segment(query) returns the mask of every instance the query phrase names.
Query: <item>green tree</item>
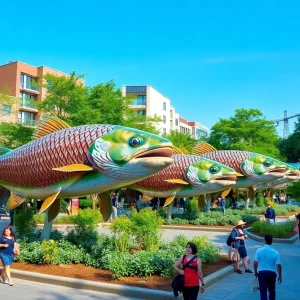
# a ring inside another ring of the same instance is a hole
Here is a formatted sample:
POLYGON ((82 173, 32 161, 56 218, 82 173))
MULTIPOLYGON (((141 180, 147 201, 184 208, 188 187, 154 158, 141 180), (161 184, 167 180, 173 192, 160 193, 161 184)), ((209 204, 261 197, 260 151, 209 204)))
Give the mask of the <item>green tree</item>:
POLYGON ((286 139, 281 139, 280 143, 279 144, 279 148, 282 155, 283 156, 287 158, 287 161, 292 162, 296 162, 300 161, 300 118, 298 118, 298 122, 295 123, 295 128, 293 134, 292 134, 286 139))
POLYGON ((8 115, 5 109, 4 110, 4 106, 9 106, 10 108, 10 113, 12 113, 12 108, 16 103, 16 98, 9 95, 11 94, 11 93, 9 88, 6 87, 1 90, 0 91, 0 116, 8 115))
POLYGON ((211 132, 208 142, 220 150, 240 150, 256 152, 276 158, 280 158, 280 153, 277 146, 279 139, 276 133, 276 130, 274 122, 266 119, 260 110, 256 109, 237 109, 234 116, 227 119, 222 119, 213 126, 211 132))
POLYGON ((164 137, 168 138, 173 144, 173 145, 179 149, 184 153, 191 153, 197 142, 197 140, 193 139, 190 135, 186 134, 176 131, 172 130, 169 134, 164 135, 164 137))
POLYGON ((289 185, 287 190, 287 194, 291 195, 291 198, 297 201, 300 201, 300 182, 294 182, 289 185))
POLYGON ((74 71, 68 76, 58 76, 48 73, 41 78, 40 86, 46 89, 47 93, 45 99, 41 102, 37 104, 37 108, 46 114, 58 117, 62 119, 67 120, 70 115, 74 114, 83 109, 86 105, 87 89, 84 85, 82 80, 84 77, 84 75, 76 75, 74 71))
POLYGON ((34 128, 21 124, 5 123, 1 123, 0 126, 0 145, 11 149, 17 148, 31 141, 32 136, 34 128))

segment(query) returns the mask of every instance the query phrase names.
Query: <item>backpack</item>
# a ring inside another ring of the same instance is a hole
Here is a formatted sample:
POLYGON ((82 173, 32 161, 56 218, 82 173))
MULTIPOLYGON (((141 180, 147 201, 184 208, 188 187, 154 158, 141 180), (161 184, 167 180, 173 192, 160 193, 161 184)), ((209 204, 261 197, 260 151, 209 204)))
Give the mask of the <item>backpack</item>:
MULTIPOLYGON (((232 231, 227 238, 226 242, 227 246, 230 246, 231 248, 233 241, 234 243, 234 239, 232 237, 232 231)), ((236 230, 235 228, 234 230, 236 230)))

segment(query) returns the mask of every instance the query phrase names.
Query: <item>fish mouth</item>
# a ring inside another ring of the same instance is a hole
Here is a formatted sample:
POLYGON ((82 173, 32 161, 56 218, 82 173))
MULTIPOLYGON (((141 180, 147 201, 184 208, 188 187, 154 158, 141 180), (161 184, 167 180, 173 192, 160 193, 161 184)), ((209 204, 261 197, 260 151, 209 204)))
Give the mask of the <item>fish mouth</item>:
POLYGON ((213 178, 212 179, 211 181, 215 182, 220 184, 233 185, 236 183, 237 177, 234 175, 226 175, 224 176, 217 176, 213 178))
POLYGON ((171 157, 173 154, 173 147, 164 147, 160 148, 151 150, 143 150, 139 151, 134 155, 133 155, 131 159, 135 159, 152 158, 163 158, 163 157, 167 158, 171 158, 171 157))
POLYGON ((276 167, 278 168, 271 169, 266 172, 266 173, 270 174, 268 173, 279 173, 283 175, 284 175, 286 171, 286 167, 276 167))

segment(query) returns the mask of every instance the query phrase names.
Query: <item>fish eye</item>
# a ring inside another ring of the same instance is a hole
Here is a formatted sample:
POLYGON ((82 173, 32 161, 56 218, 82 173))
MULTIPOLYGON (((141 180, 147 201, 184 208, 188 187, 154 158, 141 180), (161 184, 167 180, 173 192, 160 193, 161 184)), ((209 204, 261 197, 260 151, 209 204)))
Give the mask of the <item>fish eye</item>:
POLYGON ((215 166, 211 166, 209 169, 210 173, 215 174, 219 172, 219 169, 215 166))
POLYGON ((132 147, 136 147, 140 145, 141 142, 139 138, 135 137, 134 137, 130 139, 129 143, 132 147))
POLYGON ((269 167, 273 164, 269 161, 267 160, 262 164, 266 167, 269 167))

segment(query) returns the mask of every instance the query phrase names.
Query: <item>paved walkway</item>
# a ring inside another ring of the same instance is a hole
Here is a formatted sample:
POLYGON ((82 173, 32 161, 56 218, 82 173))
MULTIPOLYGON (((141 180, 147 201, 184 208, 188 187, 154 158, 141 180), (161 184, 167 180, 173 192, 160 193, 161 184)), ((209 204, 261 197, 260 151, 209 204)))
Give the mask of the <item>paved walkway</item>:
MULTIPOLYGON (((76 299, 128 299, 117 296, 66 288, 20 280, 15 280, 15 287, 4 286, 0 286, 0 298, 7 295, 12 299, 21 299, 55 299, 59 300, 76 299)), ((299 278, 300 262, 300 244, 298 241, 293 244, 273 244, 274 248, 280 252, 283 270, 283 283, 277 286, 277 300, 286 299, 294 300, 299 298, 300 290, 299 278)), ((204 294, 199 295, 199 299, 213 300, 214 299, 236 299, 241 300, 260 299, 259 292, 252 293, 251 288, 254 274, 244 274, 240 275, 234 273, 207 289, 204 294)), ((228 248, 225 244, 228 233, 220 232, 205 232, 167 229, 163 231, 162 236, 164 240, 170 240, 178 234, 182 234, 189 238, 203 234, 207 234, 212 242, 218 245, 222 248, 222 252, 227 252, 228 248)), ((248 254, 251 260, 251 269, 253 269, 253 259, 256 250, 264 244, 250 239, 246 242, 248 254)), ((109 229, 99 226, 99 233, 109 233, 109 229)), ((5 221, 0 220, 0 229, 4 226, 5 221)))

